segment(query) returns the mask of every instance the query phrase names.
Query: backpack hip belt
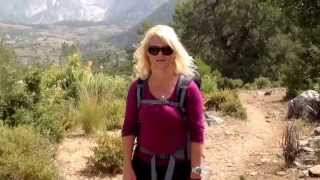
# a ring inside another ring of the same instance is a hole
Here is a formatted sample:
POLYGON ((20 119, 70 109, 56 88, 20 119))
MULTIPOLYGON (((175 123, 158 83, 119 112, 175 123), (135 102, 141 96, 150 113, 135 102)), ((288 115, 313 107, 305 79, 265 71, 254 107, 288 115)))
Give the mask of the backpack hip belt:
POLYGON ((151 156, 151 163, 150 161, 151 169, 151 180, 157 180, 156 164, 156 160, 157 158, 164 159, 169 159, 169 161, 167 169, 165 176, 165 180, 172 180, 173 176, 174 169, 175 167, 175 163, 176 159, 185 159, 185 150, 184 148, 178 149, 175 153, 171 154, 156 154, 141 146, 139 146, 138 149, 138 151, 149 155, 151 156))

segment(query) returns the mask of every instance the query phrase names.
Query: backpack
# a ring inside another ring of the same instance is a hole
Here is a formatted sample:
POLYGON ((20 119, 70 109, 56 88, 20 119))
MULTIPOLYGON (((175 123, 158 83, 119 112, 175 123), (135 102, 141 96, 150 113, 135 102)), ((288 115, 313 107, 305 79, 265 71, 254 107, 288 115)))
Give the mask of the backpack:
POLYGON ((199 89, 201 89, 201 84, 202 82, 201 75, 198 71, 194 71, 194 76, 192 78, 193 81, 195 82, 199 89))
MULTIPOLYGON (((174 101, 168 100, 163 98, 159 100, 149 99, 143 99, 144 87, 147 82, 147 80, 138 79, 137 84, 137 108, 139 111, 141 104, 156 105, 154 104, 168 105, 176 107, 180 110, 181 115, 183 123, 187 124, 186 105, 185 101, 187 93, 187 89, 190 82, 194 81, 200 89, 201 83, 200 73, 195 73, 195 75, 193 78, 189 78, 183 75, 179 76, 176 93, 176 100, 174 101)), ((169 159, 169 163, 165 177, 165 180, 170 180, 172 179, 175 163, 175 158, 184 158, 190 161, 191 157, 191 144, 190 133, 188 133, 187 138, 187 144, 185 148, 177 150, 174 154, 155 154, 147 149, 138 145, 137 150, 146 154, 152 155, 151 162, 151 180, 156 180, 157 175, 156 174, 156 156, 161 159, 169 159)), ((137 129, 138 127, 140 125, 137 125, 137 129)))

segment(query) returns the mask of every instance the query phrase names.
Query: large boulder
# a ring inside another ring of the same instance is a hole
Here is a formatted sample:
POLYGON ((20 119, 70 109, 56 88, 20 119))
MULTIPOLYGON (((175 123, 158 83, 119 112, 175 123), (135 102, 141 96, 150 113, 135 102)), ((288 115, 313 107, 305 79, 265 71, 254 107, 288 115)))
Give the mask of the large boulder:
POLYGON ((307 90, 288 102, 288 119, 295 118, 301 118, 313 120, 320 119, 320 96, 318 92, 313 90, 307 90))

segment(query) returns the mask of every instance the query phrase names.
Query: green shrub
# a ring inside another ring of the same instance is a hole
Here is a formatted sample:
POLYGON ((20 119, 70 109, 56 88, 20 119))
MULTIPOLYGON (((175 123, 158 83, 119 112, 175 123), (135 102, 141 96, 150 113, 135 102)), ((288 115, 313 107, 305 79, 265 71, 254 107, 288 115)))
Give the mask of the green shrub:
POLYGON ((57 174, 57 170, 53 164, 53 149, 48 140, 43 138, 30 127, 18 127, 13 129, 0 126, 0 179, 28 180, 54 180, 58 178, 57 174))
POLYGON ((280 81, 272 81, 271 84, 271 86, 275 88, 280 87, 282 86, 282 82, 280 81))
POLYGON ((94 154, 90 157, 88 162, 89 166, 93 169, 93 171, 108 173, 114 174, 121 173, 122 171, 123 154, 122 151, 121 138, 117 136, 113 135, 108 135, 106 134, 98 138, 97 146, 93 150, 94 154))
POLYGON ((207 109, 212 109, 217 111, 221 111, 225 114, 228 115, 242 119, 246 119, 247 118, 246 111, 242 105, 236 92, 237 91, 227 90, 222 90, 224 91, 219 91, 210 93, 207 97, 207 101, 206 101, 205 105, 207 109))
POLYGON ((241 119, 247 119, 247 116, 245 108, 241 105, 240 101, 236 99, 232 100, 231 100, 224 103, 221 108, 224 113, 231 116, 241 119))
POLYGON ((43 88, 45 89, 50 88, 61 88, 63 79, 64 81, 65 75, 65 68, 57 66, 50 66, 44 71, 42 75, 42 79, 41 83, 43 88))
POLYGON ((202 77, 202 82, 201 89, 204 93, 208 94, 209 93, 217 90, 217 87, 216 78, 210 75, 205 75, 203 76, 202 77))
POLYGON ((256 85, 253 83, 247 83, 243 85, 243 88, 248 90, 252 90, 257 89, 256 85))
POLYGON ((68 56, 69 63, 65 68, 61 75, 58 71, 57 76, 56 78, 52 78, 58 80, 58 84, 64 91, 64 98, 68 100, 71 99, 75 100, 77 104, 79 100, 79 96, 80 86, 81 81, 85 81, 91 78, 92 74, 91 73, 91 69, 83 66, 82 67, 80 55, 76 54, 75 54, 68 56))
POLYGON ((41 77, 42 75, 39 70, 33 70, 28 73, 27 74, 24 78, 25 87, 27 92, 29 93, 33 100, 33 103, 37 103, 40 99, 41 94, 41 77))
POLYGON ((217 92, 213 92, 208 95, 207 100, 205 104, 206 108, 209 109, 217 110, 221 110, 221 108, 222 104, 226 102, 227 98, 227 96, 229 96, 231 91, 215 91, 217 92))
POLYGON ((55 88, 49 88, 43 85, 42 80, 43 76, 39 69, 32 68, 28 70, 22 80, 14 83, 11 90, 5 93, 0 93, 0 120, 1 118, 6 126, 15 127, 19 125, 32 125, 34 128, 39 130, 42 134, 55 141, 59 141, 62 137, 64 132, 63 127, 64 106, 63 95, 58 93, 55 88))
POLYGON ((258 89, 267 88, 267 87, 271 87, 271 83, 272 84, 270 80, 268 78, 264 77, 258 77, 260 78, 256 78, 254 81, 254 83, 258 89))
POLYGON ((105 107, 106 115, 105 113, 106 123, 106 129, 108 130, 117 129, 122 127, 122 120, 124 116, 125 102, 125 101, 120 99, 116 99, 108 102, 106 109, 105 107))
POLYGON ((203 76, 206 75, 210 75, 211 73, 211 67, 205 63, 202 59, 198 58, 196 58, 195 63, 198 68, 199 73, 203 76))
POLYGON ((88 93, 88 91, 82 90, 80 94, 80 98, 79 107, 77 111, 76 109, 77 115, 77 117, 78 121, 81 125, 86 134, 89 134, 95 132, 96 130, 103 129, 104 117, 105 110, 103 105, 100 103, 104 102, 104 100, 100 100, 100 98, 94 95, 88 93))
POLYGON ((76 120, 82 127, 86 133, 91 133, 95 132, 99 130, 109 130, 117 128, 121 128, 122 124, 121 124, 124 114, 124 93, 127 86, 127 81, 119 77, 114 77, 106 76, 102 74, 94 75, 89 81, 82 81, 80 87, 80 99, 78 107, 74 107, 75 114, 71 114, 76 116, 76 120))
POLYGON ((57 142, 59 142, 62 138, 64 134, 64 127, 63 123, 64 117, 64 104, 43 104, 41 103, 37 105, 35 112, 34 120, 32 125, 37 129, 39 129, 41 133, 42 134, 51 139, 57 142))
POLYGON ((76 111, 77 124, 81 123, 80 124, 87 134, 89 134, 101 130, 107 130, 118 129, 122 127, 122 121, 124 114, 124 101, 112 98, 110 99, 106 98, 97 103, 97 97, 92 97, 85 99, 87 100, 81 99, 79 106, 79 110, 78 108, 76 111))
POLYGON ((80 88, 81 89, 87 89, 85 90, 89 92, 89 94, 93 94, 99 97, 99 99, 104 96, 106 96, 118 98, 125 98, 127 94, 127 90, 130 82, 128 79, 129 79, 129 77, 125 77, 117 76, 106 75, 102 73, 98 73, 91 77, 89 80, 85 81, 81 81, 80 88))
POLYGON ((219 77, 217 81, 217 85, 219 89, 234 89, 241 88, 243 85, 243 81, 240 79, 234 79, 223 77, 225 78, 219 77))
POLYGON ((14 86, 14 90, 12 89, 4 94, 0 94, 0 119, 4 121, 5 124, 11 126, 9 127, 14 127, 18 125, 20 120, 15 117, 16 112, 20 109, 23 108, 29 109, 32 108, 33 104, 31 96, 28 95, 24 89, 23 85, 21 84, 17 84, 14 86))
POLYGON ((32 110, 25 109, 21 109, 16 113, 14 117, 19 121, 19 124, 30 125, 31 125, 36 129, 44 136, 56 142, 59 142, 62 138, 64 134, 64 127, 63 123, 65 113, 64 112, 64 105, 62 104, 51 103, 51 105, 49 102, 42 100, 44 101, 40 102, 34 106, 32 110))

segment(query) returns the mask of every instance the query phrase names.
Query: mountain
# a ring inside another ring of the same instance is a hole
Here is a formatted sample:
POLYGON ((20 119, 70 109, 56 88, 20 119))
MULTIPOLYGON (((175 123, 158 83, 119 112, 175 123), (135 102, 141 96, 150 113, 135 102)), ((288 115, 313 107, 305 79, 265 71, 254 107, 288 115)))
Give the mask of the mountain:
POLYGON ((111 41, 115 44, 121 47, 131 47, 132 45, 137 43, 138 35, 138 31, 145 22, 152 25, 159 24, 165 24, 169 25, 171 24, 173 19, 173 15, 175 11, 176 6, 186 2, 190 0, 170 0, 168 1, 163 3, 159 6, 150 14, 141 19, 139 23, 137 23, 133 26, 132 26, 127 30, 122 33, 116 35, 111 37, 111 41))
POLYGON ((171 0, 119 0, 112 4, 110 5, 111 9, 108 9, 106 13, 106 21, 113 24, 120 24, 124 23, 127 24, 134 25, 140 22, 147 17, 153 13, 156 9, 164 4, 169 3, 167 2, 171 0))
POLYGON ((11 1, 4 0, 0 0, 1 5, 0 8, 0 21, 7 21, 16 23, 35 24, 49 24, 64 21, 99 21, 109 24, 119 24, 134 25, 154 12, 157 8, 171 0, 9 0, 11 1))
POLYGON ((12 0, 8 1, 4 0, 0 0, 1 5, 0 8, 0 20, 5 21, 9 21, 17 23, 36 24, 47 24, 67 20, 95 21, 99 21, 103 20, 106 12, 107 4, 105 0, 12 0))

